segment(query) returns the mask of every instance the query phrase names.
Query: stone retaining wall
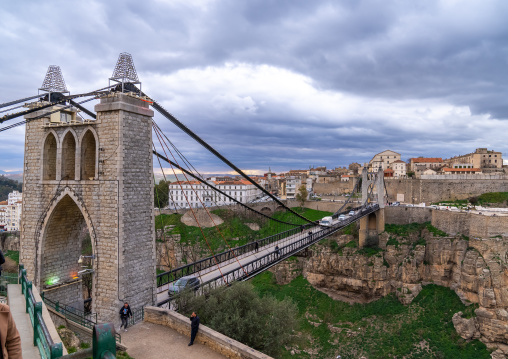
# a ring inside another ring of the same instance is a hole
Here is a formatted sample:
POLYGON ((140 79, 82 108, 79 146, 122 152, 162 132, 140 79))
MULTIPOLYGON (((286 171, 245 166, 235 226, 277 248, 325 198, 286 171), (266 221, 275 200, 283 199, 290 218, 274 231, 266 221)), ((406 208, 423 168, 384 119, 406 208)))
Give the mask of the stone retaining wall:
MULTIPOLYGON (((229 358, 234 359, 269 359, 272 358, 245 345, 211 329, 203 325, 200 325, 196 341, 229 358)), ((186 336, 190 336, 190 323, 189 318, 170 310, 154 307, 146 307, 144 321, 152 323, 167 326, 186 336)))
POLYGON ((432 209, 428 208, 418 207, 394 206, 385 207, 385 223, 390 224, 396 224, 400 225, 404 224, 430 222, 432 219, 432 209))

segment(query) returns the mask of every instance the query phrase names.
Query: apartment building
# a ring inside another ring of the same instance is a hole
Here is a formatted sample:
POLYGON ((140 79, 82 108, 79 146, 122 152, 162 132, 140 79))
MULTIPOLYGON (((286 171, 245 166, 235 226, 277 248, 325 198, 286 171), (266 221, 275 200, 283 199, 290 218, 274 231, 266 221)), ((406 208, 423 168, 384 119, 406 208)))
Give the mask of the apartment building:
MULTIPOLYGON (((169 184, 169 208, 189 208, 189 204, 192 208, 208 207, 218 205, 228 205, 235 204, 235 201, 221 194, 209 187, 197 181, 180 181, 169 184)), ((246 180, 230 180, 224 181, 217 181, 209 180, 206 182, 214 187, 221 190, 229 196, 240 202, 245 203, 252 201, 262 195, 262 191, 246 180)))

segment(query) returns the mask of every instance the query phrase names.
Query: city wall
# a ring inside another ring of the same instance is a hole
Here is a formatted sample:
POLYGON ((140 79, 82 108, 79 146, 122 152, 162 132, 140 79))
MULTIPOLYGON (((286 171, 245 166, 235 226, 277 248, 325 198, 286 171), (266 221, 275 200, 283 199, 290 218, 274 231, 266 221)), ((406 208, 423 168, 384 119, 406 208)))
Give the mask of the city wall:
POLYGON ((498 179, 455 179, 455 176, 445 176, 454 178, 447 179, 398 179, 386 178, 385 182, 388 195, 388 201, 398 201, 415 204, 424 202, 431 203, 446 200, 466 199, 470 197, 479 195, 488 192, 504 192, 508 191, 508 178, 498 179))
POLYGON ((350 193, 354 188, 355 182, 351 180, 352 181, 342 182, 340 181, 328 183, 314 183, 313 188, 314 193, 319 194, 337 194, 350 193))
POLYGON ((385 208, 386 223, 395 224, 402 224, 430 222, 435 227, 451 235, 463 234, 468 237, 485 238, 489 238, 499 236, 508 237, 508 217, 504 216, 489 216, 467 212, 463 212, 442 210, 436 210, 428 208, 410 207, 400 206, 394 207, 390 206, 385 208))

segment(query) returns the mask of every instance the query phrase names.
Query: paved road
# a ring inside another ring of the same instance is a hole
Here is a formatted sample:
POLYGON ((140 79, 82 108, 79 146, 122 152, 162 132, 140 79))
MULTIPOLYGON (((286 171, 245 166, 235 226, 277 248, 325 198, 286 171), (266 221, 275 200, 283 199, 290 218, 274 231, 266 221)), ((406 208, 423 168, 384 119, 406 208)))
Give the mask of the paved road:
POLYGON ((142 322, 134 326, 128 328, 128 332, 121 332, 122 338, 122 344, 127 347, 127 353, 135 359, 194 359, 198 358, 215 359, 224 359, 226 357, 201 344, 197 343, 189 347, 189 337, 183 335, 168 327, 151 323, 142 322))
MULTIPOLYGON (((220 270, 215 266, 206 269, 196 273, 193 276, 200 278, 201 283, 205 282, 214 278, 220 277, 222 272, 223 274, 235 269, 239 269, 240 267, 245 265, 260 257, 274 252, 275 245, 281 247, 294 242, 306 236, 308 236, 309 230, 305 230, 304 232, 291 236, 263 247, 260 247, 258 252, 249 252, 237 257, 237 259, 233 259, 219 264, 220 270)), ((168 298, 168 289, 170 284, 167 284, 158 288, 158 292, 157 301, 160 302, 168 298)), ((318 229, 314 228, 315 232, 318 229)))

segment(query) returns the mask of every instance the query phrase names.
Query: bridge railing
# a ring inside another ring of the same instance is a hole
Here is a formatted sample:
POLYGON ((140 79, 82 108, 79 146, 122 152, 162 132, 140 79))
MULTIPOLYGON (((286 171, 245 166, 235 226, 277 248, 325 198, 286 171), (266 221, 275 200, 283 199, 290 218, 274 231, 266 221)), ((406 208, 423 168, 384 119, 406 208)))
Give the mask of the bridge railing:
MULTIPOLYGON (((234 259, 244 254, 255 250, 256 241, 254 241, 238 247, 219 253, 214 256, 207 257, 197 261, 157 275, 157 287, 160 287, 181 278, 215 266, 218 264, 234 259)), ((285 238, 301 232, 305 229, 311 227, 311 224, 307 224, 258 240, 259 249, 260 248, 285 238)))
MULTIPOLYGON (((234 269, 215 278, 201 284, 196 294, 204 295, 213 289, 220 287, 229 285, 236 281, 241 281, 249 279, 263 271, 284 260, 306 248, 316 243, 326 237, 342 229, 350 224, 355 222, 362 217, 374 212, 378 209, 378 205, 375 205, 359 210, 355 215, 342 221, 338 225, 321 229, 291 243, 280 247, 278 251, 274 251, 261 257, 259 257, 239 268, 234 269)), ((162 306, 177 298, 177 296, 158 302, 157 306, 162 306)))
POLYGON ((73 307, 68 306, 58 301, 54 301, 49 299, 45 297, 43 292, 41 296, 43 300, 46 305, 64 316, 68 319, 87 328, 92 329, 95 324, 97 324, 97 313, 86 313, 73 307))
POLYGON ((19 267, 20 282, 26 305, 26 311, 29 315, 33 330, 34 346, 37 346, 41 356, 41 358, 47 359, 60 358, 63 354, 63 348, 62 343, 54 343, 42 316, 42 302, 36 302, 32 289, 32 282, 27 280, 26 270, 22 264, 19 267))

